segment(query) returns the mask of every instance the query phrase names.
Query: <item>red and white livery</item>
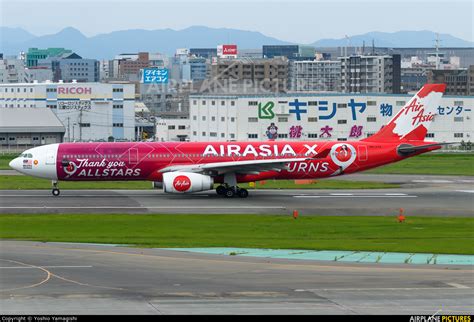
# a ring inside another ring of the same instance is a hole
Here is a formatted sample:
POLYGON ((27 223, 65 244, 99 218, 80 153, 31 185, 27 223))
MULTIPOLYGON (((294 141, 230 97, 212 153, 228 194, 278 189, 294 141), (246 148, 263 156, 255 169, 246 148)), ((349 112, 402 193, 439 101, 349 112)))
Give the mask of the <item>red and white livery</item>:
POLYGON ((27 150, 10 162, 10 167, 24 174, 53 180, 53 195, 59 195, 58 181, 131 180, 148 180, 154 182, 155 187, 161 186, 165 192, 182 194, 210 190, 218 183, 217 193, 229 197, 239 196, 243 198, 248 197, 248 190, 239 188, 239 183, 270 179, 307 179, 322 178, 362 171, 398 161, 423 153, 441 148, 444 143, 426 142, 425 138, 429 127, 436 113, 439 102, 445 89, 445 84, 427 84, 397 113, 389 123, 373 136, 359 141, 344 142, 304 141, 220 142, 135 142, 113 143, 66 143, 46 145, 27 150))

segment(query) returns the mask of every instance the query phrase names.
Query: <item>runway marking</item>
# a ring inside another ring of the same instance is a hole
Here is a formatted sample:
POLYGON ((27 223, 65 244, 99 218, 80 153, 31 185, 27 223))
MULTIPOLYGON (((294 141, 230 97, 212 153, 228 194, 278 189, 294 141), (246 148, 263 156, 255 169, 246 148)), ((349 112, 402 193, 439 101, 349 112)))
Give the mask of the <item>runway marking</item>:
POLYGON ((468 289, 471 288, 467 286, 462 284, 456 283, 444 283, 446 284, 459 289, 468 289))
POLYGON ((150 207, 142 206, 37 206, 33 207, 17 206, 12 206, 0 207, 0 209, 174 209, 178 207, 180 209, 285 209, 285 207, 275 206, 242 206, 238 205, 234 206, 178 206, 173 205, 169 206, 148 206, 150 207))
POLYGON ((418 196, 410 195, 296 195, 295 198, 415 198, 418 196))
MULTIPOLYGON (((43 268, 91 268, 94 266, 40 266, 43 268)), ((0 269, 30 269, 35 268, 37 267, 19 266, 3 266, 5 267, 0 267, 0 269)))
POLYGON ((455 283, 443 283, 452 286, 450 287, 409 287, 403 288, 405 287, 382 288, 333 288, 311 289, 297 289, 293 291, 298 292, 308 292, 329 291, 395 291, 399 290, 402 291, 425 290, 443 290, 466 289, 470 289, 470 287, 463 285, 455 283))
POLYGON ((455 190, 458 192, 470 193, 474 193, 474 190, 455 190))
POLYGON ((454 181, 448 180, 438 180, 432 179, 434 180, 413 180, 410 182, 419 183, 454 183, 454 181))
POLYGON ((16 291, 17 290, 32 288, 39 286, 49 281, 52 275, 53 274, 49 271, 41 267, 35 266, 12 260, 0 259, 1 260, 17 264, 24 265, 27 267, 39 269, 43 271, 47 274, 46 278, 39 282, 34 284, 21 287, 14 288, 8 289, 0 289, 0 292, 16 291))
POLYGON ((354 194, 350 193, 332 193, 329 195, 338 196, 351 196, 354 194))

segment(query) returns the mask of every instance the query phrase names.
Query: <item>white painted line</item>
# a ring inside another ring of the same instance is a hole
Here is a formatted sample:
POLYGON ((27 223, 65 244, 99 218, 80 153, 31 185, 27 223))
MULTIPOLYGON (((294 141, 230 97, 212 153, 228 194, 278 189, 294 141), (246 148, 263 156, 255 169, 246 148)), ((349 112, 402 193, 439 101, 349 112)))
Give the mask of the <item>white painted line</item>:
POLYGON ((455 190, 458 192, 470 193, 474 193, 474 190, 455 190))
POLYGON ((241 205, 233 206, 206 206, 202 207, 198 206, 152 206, 148 207, 142 206, 131 207, 125 206, 55 206, 53 207, 49 206, 35 207, 13 206, 0 207, 0 209, 177 209, 175 208, 184 209, 285 209, 285 207, 271 206, 239 206, 241 205))
POLYGON ((363 195, 343 196, 334 196, 330 195, 324 196, 325 195, 321 195, 317 196, 293 196, 296 198, 415 198, 418 196, 405 195, 401 196, 397 195, 393 196, 387 195, 363 195))
MULTIPOLYGON (((401 290, 399 291, 421 290, 437 290, 435 289, 448 290, 459 289, 461 288, 459 287, 455 287, 449 283, 444 283, 453 287, 414 287, 400 288, 402 287, 391 288, 337 288, 315 289, 299 289, 296 291, 300 292, 307 291, 307 292, 330 291, 394 291, 401 290)), ((466 286, 464 287, 460 287, 463 289, 468 289, 470 288, 466 286)))
POLYGON ((386 193, 383 195, 390 196, 407 196, 407 194, 401 193, 386 193))
POLYGON ((453 287, 460 289, 468 289, 471 288, 467 286, 462 284, 454 283, 444 283, 446 284, 453 287))
POLYGON ((459 182, 466 183, 474 183, 474 180, 458 180, 459 182))
MULTIPOLYGON (((91 268, 94 266, 37 266, 43 268, 91 268)), ((36 269, 37 267, 23 266, 11 266, 7 267, 0 267, 0 269, 36 269)))
POLYGON ((413 180, 410 182, 421 183, 454 183, 454 181, 448 180, 413 180))
POLYGON ((332 193, 329 195, 336 196, 351 196, 354 194, 350 193, 332 193))

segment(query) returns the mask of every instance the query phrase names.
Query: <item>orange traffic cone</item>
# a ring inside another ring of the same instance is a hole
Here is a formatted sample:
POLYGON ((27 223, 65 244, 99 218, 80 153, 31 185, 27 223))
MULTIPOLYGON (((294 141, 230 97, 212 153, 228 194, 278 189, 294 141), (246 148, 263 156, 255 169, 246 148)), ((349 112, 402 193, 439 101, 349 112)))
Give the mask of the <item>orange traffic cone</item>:
POLYGON ((297 210, 293 210, 293 218, 296 219, 298 218, 298 211, 297 210))
POLYGON ((406 219, 404 215, 403 216, 404 210, 403 208, 400 208, 398 218, 399 223, 403 223, 405 220, 406 219))

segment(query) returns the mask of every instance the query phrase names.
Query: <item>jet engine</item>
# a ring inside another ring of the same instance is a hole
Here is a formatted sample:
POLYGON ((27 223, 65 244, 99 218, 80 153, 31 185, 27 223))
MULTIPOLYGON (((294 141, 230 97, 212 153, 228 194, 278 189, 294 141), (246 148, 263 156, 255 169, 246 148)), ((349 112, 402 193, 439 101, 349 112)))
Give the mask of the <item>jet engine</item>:
POLYGON ((163 188, 164 192, 169 193, 186 193, 204 191, 213 189, 213 185, 214 181, 212 177, 196 173, 184 172, 167 172, 163 174, 163 188))

